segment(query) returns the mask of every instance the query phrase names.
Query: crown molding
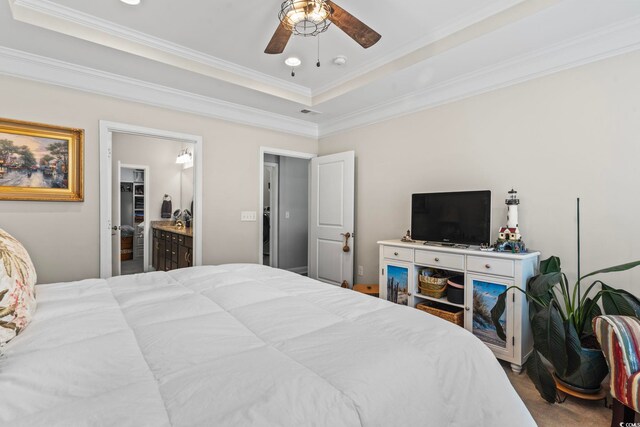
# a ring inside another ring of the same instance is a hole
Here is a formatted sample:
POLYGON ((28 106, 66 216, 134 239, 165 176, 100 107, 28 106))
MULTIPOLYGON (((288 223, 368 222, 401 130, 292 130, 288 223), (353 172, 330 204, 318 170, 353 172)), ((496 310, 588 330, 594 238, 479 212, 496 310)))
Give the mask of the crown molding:
POLYGON ((141 103, 154 106, 228 121, 241 124, 318 139, 318 128, 317 124, 262 110, 216 99, 195 94, 127 77, 32 54, 0 46, 0 74, 22 78, 92 93, 141 103))
POLYGON ((318 125, 314 123, 254 108, 228 102, 138 80, 0 46, 0 74, 13 76, 165 108, 312 138, 323 138, 355 128, 366 126, 509 86, 625 53, 640 49, 640 18, 636 17, 582 36, 494 65, 382 103, 365 108, 318 125))
MULTIPOLYGON (((245 87, 309 106, 323 102, 340 95, 363 84, 363 78, 378 79, 382 67, 386 66, 385 71, 386 75, 424 59, 417 55, 410 62, 405 61, 413 53, 462 31, 471 26, 517 6, 524 10, 538 10, 539 5, 528 6, 524 0, 495 0, 475 12, 433 29, 429 35, 421 38, 388 55, 364 65, 353 72, 320 88, 315 90, 241 66, 201 52, 155 37, 48 0, 9 0, 14 18, 27 23, 140 56, 245 87)), ((537 0, 539 4, 547 5, 560 0, 537 0)))
POLYGON ((184 69, 306 105, 311 105, 311 92, 309 88, 250 69, 160 38, 155 37, 47 0, 9 0, 14 19, 30 24, 140 56, 184 69))
POLYGON ((472 72, 419 91, 408 94, 359 110, 335 120, 320 124, 318 137, 323 138, 353 129, 370 125, 460 100, 594 62, 640 49, 640 18, 636 17, 579 37, 472 72))

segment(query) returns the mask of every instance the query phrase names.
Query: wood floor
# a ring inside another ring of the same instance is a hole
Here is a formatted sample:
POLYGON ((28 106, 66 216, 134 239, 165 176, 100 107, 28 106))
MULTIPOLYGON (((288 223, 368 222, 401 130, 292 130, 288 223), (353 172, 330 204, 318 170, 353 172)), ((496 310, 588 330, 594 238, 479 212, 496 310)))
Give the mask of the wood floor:
MULTIPOLYGON (((526 373, 518 374, 513 373, 508 364, 501 362, 512 384, 535 420, 540 427, 576 426, 585 427, 610 427, 612 413, 611 409, 605 407, 603 401, 591 402, 579 400, 569 396, 563 403, 549 404, 541 398, 526 373)), ((607 404, 611 404, 610 396, 607 404)))

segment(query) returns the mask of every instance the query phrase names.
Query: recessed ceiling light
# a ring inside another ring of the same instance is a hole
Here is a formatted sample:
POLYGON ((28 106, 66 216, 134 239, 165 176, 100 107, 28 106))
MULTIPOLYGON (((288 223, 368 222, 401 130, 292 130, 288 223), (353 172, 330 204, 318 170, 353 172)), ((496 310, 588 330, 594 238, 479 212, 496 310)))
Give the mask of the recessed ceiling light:
POLYGON ((346 65, 347 59, 344 55, 340 55, 336 57, 335 57, 333 61, 335 65, 340 66, 346 65))
POLYGON ((121 0, 121 2, 122 2, 129 5, 139 5, 141 0, 121 0))
POLYGON ((301 65, 301 61, 299 58, 295 57, 290 57, 285 60, 285 64, 288 66, 292 67, 296 67, 301 65))

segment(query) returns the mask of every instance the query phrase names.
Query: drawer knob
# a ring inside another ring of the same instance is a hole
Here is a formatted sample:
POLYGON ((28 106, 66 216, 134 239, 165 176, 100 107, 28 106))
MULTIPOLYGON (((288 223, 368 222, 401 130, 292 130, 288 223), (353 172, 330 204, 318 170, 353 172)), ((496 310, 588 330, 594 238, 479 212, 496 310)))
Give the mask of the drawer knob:
POLYGON ((485 268, 488 269, 492 268, 491 267, 490 264, 485 264, 485 268))
POLYGON ((466 311, 470 311, 470 307, 466 306, 465 309, 466 311))
POLYGON ((434 258, 435 263, 436 262, 439 262, 440 261, 438 257, 434 258))
POLYGON ((394 252, 394 256, 398 256, 400 254, 398 252, 394 252))

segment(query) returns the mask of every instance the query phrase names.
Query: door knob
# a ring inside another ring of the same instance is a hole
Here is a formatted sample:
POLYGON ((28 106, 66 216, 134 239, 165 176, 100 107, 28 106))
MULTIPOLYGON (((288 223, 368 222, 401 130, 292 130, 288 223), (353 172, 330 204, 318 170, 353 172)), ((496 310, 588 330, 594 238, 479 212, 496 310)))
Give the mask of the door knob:
POLYGON ((342 237, 343 235, 345 239, 345 242, 343 248, 343 252, 349 252, 350 250, 350 248, 348 242, 349 238, 351 237, 351 233, 347 232, 348 233, 341 233, 342 237))

